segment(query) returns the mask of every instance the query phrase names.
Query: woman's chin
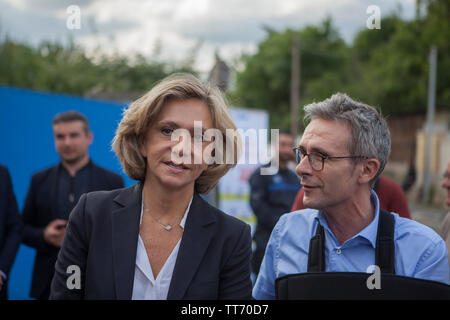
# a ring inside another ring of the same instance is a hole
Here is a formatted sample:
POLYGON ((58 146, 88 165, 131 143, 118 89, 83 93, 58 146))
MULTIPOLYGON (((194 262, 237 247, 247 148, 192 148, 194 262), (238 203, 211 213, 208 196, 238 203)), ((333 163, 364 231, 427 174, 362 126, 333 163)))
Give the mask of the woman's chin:
POLYGON ((194 187, 195 181, 193 182, 188 183, 184 181, 180 181, 180 179, 177 179, 173 177, 167 177, 161 181, 162 186, 166 189, 170 189, 174 191, 180 191, 181 189, 186 190, 195 188, 194 187))

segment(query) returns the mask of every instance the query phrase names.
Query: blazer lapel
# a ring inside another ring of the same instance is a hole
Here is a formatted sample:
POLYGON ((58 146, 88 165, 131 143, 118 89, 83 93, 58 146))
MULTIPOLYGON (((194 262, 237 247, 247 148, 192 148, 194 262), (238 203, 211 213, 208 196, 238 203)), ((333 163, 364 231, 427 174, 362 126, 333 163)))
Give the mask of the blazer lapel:
POLYGON ((170 285, 167 299, 179 300, 183 298, 186 291, 195 274, 212 238, 215 229, 211 226, 215 221, 215 216, 211 213, 211 209, 207 206, 205 201, 195 192, 194 197, 188 214, 178 255, 174 269, 170 285))
POLYGON ((121 191, 114 200, 118 205, 119 209, 112 211, 112 233, 113 263, 116 293, 117 300, 130 300, 132 297, 132 293, 134 278, 139 228, 142 194, 142 184, 140 183, 121 191))

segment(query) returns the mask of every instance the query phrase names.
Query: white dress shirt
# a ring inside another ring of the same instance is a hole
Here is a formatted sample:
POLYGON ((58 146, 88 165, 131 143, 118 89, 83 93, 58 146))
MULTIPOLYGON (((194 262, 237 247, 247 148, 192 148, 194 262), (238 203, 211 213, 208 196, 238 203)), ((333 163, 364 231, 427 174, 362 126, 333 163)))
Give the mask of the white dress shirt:
MULTIPOLYGON (((156 279, 154 277, 147 253, 141 236, 139 235, 138 239, 136 261, 134 280, 132 296, 132 300, 166 300, 168 293, 174 268, 180 245, 181 239, 178 242, 172 251, 158 275, 156 279)), ((192 201, 192 198, 180 222, 180 226, 184 229, 185 223, 192 201)), ((142 223, 143 203, 141 205, 141 213, 140 224, 142 223)))

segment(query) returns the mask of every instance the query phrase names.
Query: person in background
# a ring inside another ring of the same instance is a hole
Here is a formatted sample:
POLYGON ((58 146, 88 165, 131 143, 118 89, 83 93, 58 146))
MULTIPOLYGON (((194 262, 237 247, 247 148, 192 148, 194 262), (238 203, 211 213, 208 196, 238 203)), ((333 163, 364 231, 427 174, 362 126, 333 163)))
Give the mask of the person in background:
POLYGON ((13 190, 11 178, 7 167, 0 165, 0 300, 7 300, 7 282, 10 270, 12 266, 21 241, 21 222, 16 199, 13 190))
MULTIPOLYGON (((380 208, 389 212, 394 212, 403 218, 407 218, 411 219, 410 212, 406 197, 401 187, 393 180, 382 175, 381 174, 375 182, 373 189, 377 194, 379 198, 380 204, 380 208)), ((304 191, 302 188, 297 195, 295 199, 294 203, 291 209, 291 212, 299 210, 304 209, 303 201, 304 191)))
POLYGON ((415 157, 414 152, 411 156, 411 160, 410 162, 408 171, 402 184, 402 188, 404 192, 408 192, 414 184, 416 179, 416 173, 414 155, 415 157))
POLYGON ((59 164, 38 172, 32 176, 22 214, 24 228, 23 243, 37 250, 33 272, 30 296, 40 300, 48 299, 50 292, 50 286, 58 253, 66 232, 66 226, 69 215, 82 194, 97 190, 112 190, 124 187, 124 181, 120 175, 99 166, 92 162, 88 153, 88 149, 93 140, 93 134, 90 129, 89 122, 85 116, 75 111, 69 111, 56 115, 53 120, 53 132, 56 150, 61 160, 59 164))
MULTIPOLYGON (((299 181, 299 177, 293 171, 288 168, 288 163, 295 159, 292 149, 294 145, 294 138, 288 131, 281 131, 279 135, 279 171, 274 175, 262 175, 259 168, 253 172, 249 179, 250 189, 250 205, 257 219, 257 223, 255 233, 253 239, 255 242, 256 247, 252 257, 252 270, 255 275, 258 274, 261 262, 264 255, 265 249, 271 233, 274 227, 281 215, 289 211, 292 205, 296 195, 301 186, 299 181)), ((262 167, 268 167, 268 164, 262 167)))
MULTIPOLYGON (((450 212, 447 214, 442 222, 441 227, 441 234, 446 243, 447 249, 448 251, 449 249, 449 257, 450 255, 450 212)), ((446 199, 446 205, 450 207, 450 160, 449 162, 446 171, 444 174, 444 178, 442 183, 442 187, 446 190, 447 194, 446 199)), ((449 258, 449 265, 450 263, 450 256, 449 258)))

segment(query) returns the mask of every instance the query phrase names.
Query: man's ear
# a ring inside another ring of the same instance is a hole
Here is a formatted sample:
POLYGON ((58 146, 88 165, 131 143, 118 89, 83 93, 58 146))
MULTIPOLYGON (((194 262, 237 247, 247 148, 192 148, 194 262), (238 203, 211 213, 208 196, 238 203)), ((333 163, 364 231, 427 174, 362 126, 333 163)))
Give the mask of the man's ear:
POLYGON ((362 161, 362 167, 358 181, 359 182, 363 184, 365 183, 369 183, 376 175, 377 174, 380 167, 380 163, 378 160, 374 158, 370 158, 362 161))
POLYGON ((89 144, 90 146, 93 142, 94 136, 92 132, 90 131, 88 134, 89 144))

